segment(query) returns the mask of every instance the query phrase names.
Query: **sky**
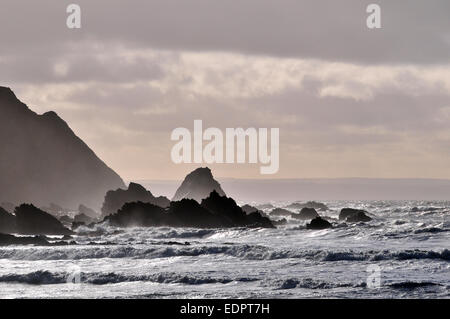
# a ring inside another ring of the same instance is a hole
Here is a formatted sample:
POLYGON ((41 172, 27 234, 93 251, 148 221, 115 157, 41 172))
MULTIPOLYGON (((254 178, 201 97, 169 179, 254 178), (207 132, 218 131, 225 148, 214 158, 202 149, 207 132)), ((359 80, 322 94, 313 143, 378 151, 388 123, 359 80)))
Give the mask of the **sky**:
POLYGON ((280 167, 275 175, 260 175, 260 164, 209 164, 215 176, 226 178, 334 178, 345 177, 450 179, 450 2, 446 0, 411 1, 315 0, 243 0, 239 1, 181 0, 122 1, 114 0, 38 1, 2 0, 0 4, 0 85, 11 87, 21 101, 38 113, 53 110, 112 168, 125 180, 179 180, 200 164, 174 164, 171 159, 171 149, 175 143, 169 138, 173 129, 184 126, 192 131, 194 119, 202 119, 204 127, 231 128, 280 128, 280 167), (382 29, 368 29, 366 8, 372 2, 381 6, 382 29), (73 2, 81 6, 81 29, 68 29, 66 7, 73 2))

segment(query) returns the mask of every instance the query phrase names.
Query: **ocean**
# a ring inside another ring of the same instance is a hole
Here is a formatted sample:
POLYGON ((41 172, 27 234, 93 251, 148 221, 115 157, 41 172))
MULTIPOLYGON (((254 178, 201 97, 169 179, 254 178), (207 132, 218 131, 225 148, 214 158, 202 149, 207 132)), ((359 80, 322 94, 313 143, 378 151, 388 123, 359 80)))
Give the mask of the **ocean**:
MULTIPOLYGON (((328 218, 335 227, 323 230, 306 230, 306 222, 288 218, 287 223, 274 229, 255 228, 205 229, 160 227, 122 229, 100 224, 94 228, 80 227, 73 239, 75 243, 65 246, 16 246, 0 247, 0 298, 448 298, 450 294, 450 201, 324 201, 329 209, 318 213, 328 218), (367 223, 348 224, 338 220, 339 210, 345 207, 360 208, 368 211, 373 220, 367 223)), ((289 203, 273 202, 274 207, 282 207, 289 203)))

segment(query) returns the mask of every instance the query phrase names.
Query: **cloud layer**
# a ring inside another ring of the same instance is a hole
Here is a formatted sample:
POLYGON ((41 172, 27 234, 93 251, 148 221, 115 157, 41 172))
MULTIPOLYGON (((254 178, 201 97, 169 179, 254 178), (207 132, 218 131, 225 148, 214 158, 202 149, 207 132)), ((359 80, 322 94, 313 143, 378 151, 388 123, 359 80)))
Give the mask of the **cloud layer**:
MULTIPOLYGON (((381 1, 383 29, 370 32, 365 26, 365 1, 266 1, 246 0, 241 2, 173 1, 126 2, 128 7, 118 1, 80 1, 83 17, 82 29, 77 31, 65 29, 65 4, 46 0, 19 10, 20 1, 3 1, 0 13, 0 84, 12 87, 21 99, 37 112, 56 110, 83 139, 111 166, 126 179, 173 179, 185 174, 193 166, 172 164, 170 160, 170 132, 177 127, 192 128, 194 119, 202 119, 205 126, 225 127, 279 127, 281 137, 280 170, 276 177, 417 177, 450 178, 450 55, 449 3, 445 1, 381 1)), ((259 177, 258 165, 214 165, 216 174, 225 177, 259 177)))

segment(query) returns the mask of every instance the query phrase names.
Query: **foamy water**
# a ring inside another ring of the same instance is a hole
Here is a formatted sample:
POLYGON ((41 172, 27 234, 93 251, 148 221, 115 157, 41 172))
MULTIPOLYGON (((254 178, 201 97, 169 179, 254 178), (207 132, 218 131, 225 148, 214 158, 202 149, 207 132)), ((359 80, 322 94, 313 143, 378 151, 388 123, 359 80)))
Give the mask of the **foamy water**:
MULTIPOLYGON (((334 228, 320 231, 307 230, 304 221, 288 220, 288 224, 272 229, 202 229, 162 227, 119 229, 100 224, 96 229, 80 228, 74 239, 78 245, 45 247, 23 246, 0 247, 0 298, 63 298, 67 297, 90 298, 302 298, 310 297, 365 298, 445 298, 450 296, 450 202, 437 201, 433 202, 406 201, 348 202, 326 202, 330 210, 318 213, 331 219, 334 228), (368 211, 374 220, 365 224, 346 224, 337 220, 339 210, 344 207, 362 208, 368 211), (372 269, 379 270, 380 285, 373 287, 369 279, 379 275, 372 269), (67 283, 68 278, 80 283, 67 283)), ((279 207, 286 203, 274 203, 279 207)))

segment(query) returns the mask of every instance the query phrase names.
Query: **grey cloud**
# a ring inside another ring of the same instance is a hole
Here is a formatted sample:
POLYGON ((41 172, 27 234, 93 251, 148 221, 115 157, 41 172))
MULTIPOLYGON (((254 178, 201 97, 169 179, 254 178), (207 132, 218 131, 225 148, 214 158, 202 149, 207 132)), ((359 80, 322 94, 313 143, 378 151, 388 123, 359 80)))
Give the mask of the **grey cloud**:
POLYGON ((62 42, 88 40, 98 43, 120 42, 131 47, 202 51, 224 51, 288 57, 317 58, 326 60, 368 63, 449 63, 450 35, 450 3, 446 0, 376 1, 382 7, 382 30, 368 30, 365 24, 367 5, 374 1, 362 0, 320 0, 282 0, 278 1, 268 0, 218 1, 202 0, 180 1, 173 0, 131 1, 124 2, 118 0, 76 1, 81 5, 83 17, 82 29, 76 31, 65 28, 65 2, 46 0, 32 2, 21 0, 4 0, 1 5, 0 16, 0 39, 2 43, 0 55, 19 50, 28 50, 32 52, 43 46, 56 46, 62 42))

